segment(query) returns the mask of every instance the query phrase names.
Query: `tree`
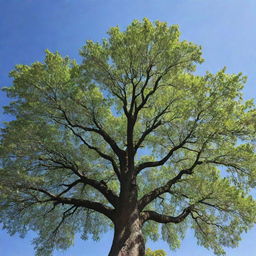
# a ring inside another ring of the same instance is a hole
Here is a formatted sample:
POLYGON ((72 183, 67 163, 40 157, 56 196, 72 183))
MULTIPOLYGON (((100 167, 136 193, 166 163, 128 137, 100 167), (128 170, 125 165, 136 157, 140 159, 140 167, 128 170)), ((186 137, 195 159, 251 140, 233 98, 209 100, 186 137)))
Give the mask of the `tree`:
POLYGON ((145 254, 144 238, 158 239, 161 228, 161 238, 169 243, 172 249, 178 247, 186 229, 193 228, 199 244, 212 250, 219 255, 224 253, 223 247, 237 245, 242 232, 247 231, 255 221, 256 204, 249 191, 255 186, 255 153, 253 141, 255 137, 255 107, 252 100, 244 101, 241 92, 246 79, 240 74, 227 74, 224 69, 215 74, 207 73, 201 76, 195 74, 195 65, 202 62, 201 48, 187 41, 180 41, 178 27, 159 22, 152 23, 145 18, 142 22, 135 20, 124 32, 115 26, 108 31, 109 37, 100 43, 88 41, 80 53, 83 59, 81 65, 59 54, 46 51, 45 63, 37 62, 31 65, 18 65, 11 73, 13 85, 4 89, 13 101, 4 109, 16 119, 7 123, 1 134, 0 221, 11 234, 18 232, 24 235, 28 229, 39 233, 34 242, 38 256, 50 255, 53 249, 67 249, 73 242, 75 233, 81 233, 84 240, 91 234, 95 240, 110 227, 114 229, 114 236, 109 256, 141 256, 145 254))

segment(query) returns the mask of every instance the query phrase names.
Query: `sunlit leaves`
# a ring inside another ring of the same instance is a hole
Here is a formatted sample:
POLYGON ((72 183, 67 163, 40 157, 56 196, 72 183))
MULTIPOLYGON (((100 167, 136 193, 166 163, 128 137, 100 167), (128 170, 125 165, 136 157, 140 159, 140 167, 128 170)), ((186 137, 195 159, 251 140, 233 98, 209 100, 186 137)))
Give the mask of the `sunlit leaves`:
POLYGON ((158 250, 152 251, 149 247, 146 251, 146 252, 145 256, 166 256, 167 255, 165 251, 161 250, 158 250))

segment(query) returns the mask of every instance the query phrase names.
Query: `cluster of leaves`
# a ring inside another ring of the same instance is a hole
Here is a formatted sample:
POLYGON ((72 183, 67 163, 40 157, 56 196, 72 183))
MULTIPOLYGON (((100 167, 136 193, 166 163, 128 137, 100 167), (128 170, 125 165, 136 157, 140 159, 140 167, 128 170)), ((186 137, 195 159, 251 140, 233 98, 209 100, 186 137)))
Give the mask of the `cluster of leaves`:
POLYGON ((145 256, 166 256, 167 255, 165 251, 163 250, 158 250, 152 251, 149 247, 146 251, 146 252, 145 256))

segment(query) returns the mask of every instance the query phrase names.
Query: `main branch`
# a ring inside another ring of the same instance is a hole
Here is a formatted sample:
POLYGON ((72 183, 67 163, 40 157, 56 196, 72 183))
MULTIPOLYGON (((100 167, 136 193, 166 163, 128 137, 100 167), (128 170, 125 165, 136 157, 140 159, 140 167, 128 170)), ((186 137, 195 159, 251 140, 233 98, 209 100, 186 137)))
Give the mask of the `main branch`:
POLYGON ((56 164, 58 164, 58 166, 44 165, 48 168, 53 167, 59 168, 58 167, 66 168, 64 169, 70 170, 76 175, 80 178, 75 182, 71 183, 68 187, 70 187, 70 189, 76 185, 80 183, 82 183, 85 185, 89 185, 100 192, 108 201, 110 203, 114 206, 117 206, 118 200, 118 196, 110 189, 108 187, 104 182, 95 180, 87 177, 82 173, 79 171, 77 165, 73 163, 67 163, 65 162, 60 159, 46 158, 48 159, 43 158, 39 160, 47 161, 51 161, 56 164))
MULTIPOLYGON (((89 209, 91 209, 102 214, 106 216, 110 219, 112 220, 113 219, 113 215, 114 209, 111 208, 101 203, 88 200, 79 199, 75 198, 62 197, 58 195, 58 196, 42 188, 39 188, 31 186, 26 186, 25 189, 26 189, 39 192, 42 194, 46 195, 50 200, 50 201, 54 202, 58 204, 60 203, 61 204, 72 205, 76 207, 81 207, 89 209)), ((19 188, 24 190, 24 187, 22 186, 19 187, 19 188)))
POLYGON ((186 208, 177 216, 170 216, 162 214, 160 214, 154 211, 143 211, 141 214, 142 223, 146 223, 145 222, 150 220, 165 224, 168 223, 179 223, 183 221, 192 211, 194 206, 192 205, 190 205, 190 206, 186 208))

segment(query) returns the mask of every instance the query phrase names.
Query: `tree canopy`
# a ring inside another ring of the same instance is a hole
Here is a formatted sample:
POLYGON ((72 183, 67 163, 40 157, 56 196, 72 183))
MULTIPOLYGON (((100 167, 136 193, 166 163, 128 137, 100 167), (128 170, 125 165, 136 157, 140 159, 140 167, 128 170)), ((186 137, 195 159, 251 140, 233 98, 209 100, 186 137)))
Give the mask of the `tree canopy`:
POLYGON ((193 228, 199 244, 214 251, 216 255, 224 254, 224 247, 236 247, 241 237, 241 233, 247 231, 255 222, 256 203, 251 194, 256 182, 255 129, 256 108, 252 100, 243 100, 242 90, 247 79, 241 74, 228 74, 224 68, 215 74, 208 72, 204 75, 198 75, 194 72, 197 64, 202 63, 201 48, 193 43, 181 40, 178 26, 169 26, 163 22, 153 22, 145 19, 141 21, 134 20, 123 32, 117 27, 110 28, 107 39, 98 42, 88 41, 80 52, 83 59, 80 63, 47 50, 44 62, 36 62, 30 65, 17 65, 10 74, 13 79, 13 85, 4 89, 12 101, 4 110, 15 117, 13 121, 7 122, 1 132, 0 162, 0 223, 12 234, 18 232, 24 236, 28 230, 36 231, 39 236, 33 240, 37 256, 51 255, 53 249, 65 249, 73 244, 75 234, 79 233, 83 239, 99 239, 102 233, 113 227, 115 234, 110 255, 144 255, 144 238, 156 240, 160 238, 168 242, 172 249, 178 248, 187 228, 193 228))

